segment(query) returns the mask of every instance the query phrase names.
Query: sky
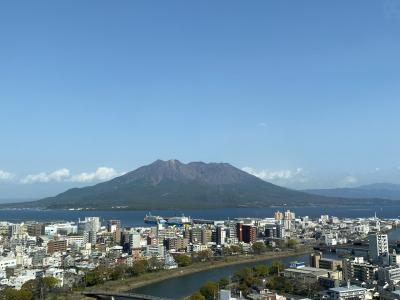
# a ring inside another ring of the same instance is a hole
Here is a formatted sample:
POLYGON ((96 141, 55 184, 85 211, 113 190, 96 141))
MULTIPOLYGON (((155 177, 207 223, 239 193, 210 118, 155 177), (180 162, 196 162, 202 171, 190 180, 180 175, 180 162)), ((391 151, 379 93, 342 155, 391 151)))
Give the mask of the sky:
POLYGON ((182 161, 228 162, 268 181, 293 188, 326 188, 380 182, 400 183, 400 98, 400 0, 364 1, 349 0, 327 1, 316 0, 188 1, 104 1, 100 0, 42 1, 16 1, 0 1, 0 198, 35 198, 53 195, 70 187, 87 185, 106 180, 158 159, 178 159, 182 161))

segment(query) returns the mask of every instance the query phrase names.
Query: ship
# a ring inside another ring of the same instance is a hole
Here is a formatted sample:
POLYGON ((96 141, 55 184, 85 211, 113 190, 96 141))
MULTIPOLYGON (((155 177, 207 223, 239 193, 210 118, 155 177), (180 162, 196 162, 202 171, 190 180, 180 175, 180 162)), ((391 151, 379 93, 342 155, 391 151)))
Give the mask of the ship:
POLYGON ((163 217, 159 216, 154 216, 149 213, 148 215, 147 213, 144 219, 144 223, 149 224, 162 224, 166 223, 166 221, 163 217))
POLYGON ((167 224, 169 225, 182 226, 186 224, 190 224, 192 221, 190 217, 187 217, 183 215, 180 217, 171 217, 167 219, 167 224))

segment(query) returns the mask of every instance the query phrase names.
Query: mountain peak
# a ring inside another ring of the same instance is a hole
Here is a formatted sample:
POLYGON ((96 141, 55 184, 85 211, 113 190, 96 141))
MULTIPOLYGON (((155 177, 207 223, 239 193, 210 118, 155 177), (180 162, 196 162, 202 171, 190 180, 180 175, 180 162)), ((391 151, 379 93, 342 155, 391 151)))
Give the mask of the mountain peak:
POLYGON ((57 208, 79 208, 108 209, 118 207, 124 207, 130 209, 166 209, 189 208, 234 207, 255 207, 275 205, 299 205, 321 203, 325 204, 335 202, 346 203, 349 199, 340 199, 328 198, 291 190, 268 183, 227 163, 215 163, 193 162, 185 164, 175 159, 165 161, 159 160, 106 182, 83 188, 71 189, 54 197, 43 199, 29 204, 34 207, 57 208))

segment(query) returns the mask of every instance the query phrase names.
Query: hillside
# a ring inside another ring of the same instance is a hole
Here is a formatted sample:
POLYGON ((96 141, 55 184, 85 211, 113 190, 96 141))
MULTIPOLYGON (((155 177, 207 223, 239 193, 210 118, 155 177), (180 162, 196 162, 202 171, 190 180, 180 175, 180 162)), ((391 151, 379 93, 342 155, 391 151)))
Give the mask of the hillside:
MULTIPOLYGON (((171 209, 194 208, 241 207, 259 207, 289 205, 345 205, 357 202, 365 204, 365 201, 353 200, 338 198, 330 198, 288 189, 266 182, 226 163, 211 163, 195 162, 184 164, 176 160, 163 161, 159 160, 106 182, 83 188, 74 188, 55 196, 36 201, 12 205, 16 207, 36 207, 52 209, 61 208, 120 209, 171 209)), ((370 200, 371 203, 376 200, 370 200)))
POLYGON ((358 187, 350 188, 343 188, 323 189, 319 189, 303 190, 305 192, 317 195, 332 197, 356 198, 369 199, 377 198, 395 200, 400 200, 400 185, 396 184, 386 183, 373 183, 375 184, 363 185, 358 187))

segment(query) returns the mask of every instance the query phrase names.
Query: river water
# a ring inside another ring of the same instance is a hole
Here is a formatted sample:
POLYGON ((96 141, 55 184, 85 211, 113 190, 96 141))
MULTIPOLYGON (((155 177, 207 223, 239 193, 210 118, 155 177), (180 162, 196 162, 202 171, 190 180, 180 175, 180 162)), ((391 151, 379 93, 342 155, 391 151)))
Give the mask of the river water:
POLYGON ((246 267, 251 267, 262 264, 270 264, 274 261, 278 260, 283 262, 287 266, 290 262, 298 260, 308 263, 309 257, 308 255, 300 255, 284 258, 274 258, 256 262, 249 262, 241 264, 226 266, 195 273, 179 277, 169 279, 153 284, 135 289, 131 292, 175 299, 181 299, 191 294, 196 291, 206 282, 210 280, 212 281, 216 281, 223 277, 229 278, 231 276, 237 271, 246 267))

